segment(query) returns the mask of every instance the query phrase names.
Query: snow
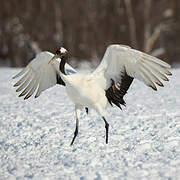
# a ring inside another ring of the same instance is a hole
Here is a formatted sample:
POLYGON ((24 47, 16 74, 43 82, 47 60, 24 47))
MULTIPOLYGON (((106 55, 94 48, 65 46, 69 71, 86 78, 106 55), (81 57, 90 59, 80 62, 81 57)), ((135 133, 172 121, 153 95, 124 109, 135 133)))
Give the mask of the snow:
POLYGON ((0 68, 0 174, 0 179, 33 179, 37 180, 42 179, 54 180, 58 179, 103 180, 110 179, 114 180, 121 179, 131 179, 135 180, 144 179, 152 180, 157 179, 180 179, 180 96, 180 69, 176 69, 172 70, 173 75, 168 83, 165 83, 165 87, 155 92, 138 81, 134 81, 125 98, 128 106, 121 111, 117 108, 111 108, 106 111, 106 118, 110 125, 109 140, 109 144, 105 145, 105 130, 103 121, 92 109, 87 116, 84 111, 81 116, 79 134, 76 139, 73 146, 70 146, 75 126, 74 108, 73 104, 69 101, 64 88, 60 86, 56 86, 46 91, 37 99, 32 98, 25 101, 19 97, 12 85, 16 82, 11 79, 13 75, 17 73, 20 69, 0 68))

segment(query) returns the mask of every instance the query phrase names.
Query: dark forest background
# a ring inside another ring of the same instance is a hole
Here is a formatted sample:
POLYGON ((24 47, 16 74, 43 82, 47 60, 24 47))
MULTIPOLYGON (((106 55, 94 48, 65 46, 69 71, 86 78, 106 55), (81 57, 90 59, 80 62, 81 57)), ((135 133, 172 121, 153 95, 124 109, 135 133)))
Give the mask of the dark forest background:
POLYGON ((180 0, 40 0, 0 0, 0 65, 4 65, 14 67, 20 67, 24 66, 39 52, 45 50, 54 52, 57 47, 63 46, 70 51, 71 57, 79 61, 85 60, 92 61, 102 58, 105 50, 108 45, 114 43, 125 44, 137 49, 159 57, 171 64, 180 62, 180 0))

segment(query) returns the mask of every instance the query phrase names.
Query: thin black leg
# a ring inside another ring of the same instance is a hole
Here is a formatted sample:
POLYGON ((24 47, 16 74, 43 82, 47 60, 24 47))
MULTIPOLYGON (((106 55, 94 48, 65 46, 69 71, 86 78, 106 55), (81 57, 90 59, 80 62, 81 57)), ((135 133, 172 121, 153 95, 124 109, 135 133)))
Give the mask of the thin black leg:
POLYGON ((77 124, 78 119, 76 122, 76 128, 75 129, 74 136, 70 145, 73 145, 75 139, 78 134, 78 122, 77 124))
POLYGON ((85 107, 86 112, 88 115, 88 109, 89 108, 85 107))
POLYGON ((75 139, 78 134, 79 118, 80 118, 81 108, 79 106, 75 105, 76 119, 76 127, 74 132, 74 136, 70 145, 73 145, 75 139))
POLYGON ((109 125, 104 117, 102 117, 105 123, 106 135, 106 144, 108 144, 108 135, 109 129, 109 125))

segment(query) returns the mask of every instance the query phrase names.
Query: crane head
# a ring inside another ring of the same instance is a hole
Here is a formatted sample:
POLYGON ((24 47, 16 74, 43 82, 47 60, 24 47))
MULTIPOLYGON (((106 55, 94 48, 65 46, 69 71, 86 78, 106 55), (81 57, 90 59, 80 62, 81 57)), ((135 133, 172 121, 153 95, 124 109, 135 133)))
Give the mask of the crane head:
POLYGON ((61 54, 66 54, 67 52, 67 50, 65 48, 61 47, 59 49, 58 47, 55 54, 58 54, 56 55, 61 54))
POLYGON ((61 47, 59 49, 58 47, 55 53, 55 54, 48 63, 49 64, 51 64, 55 59, 60 58, 61 59, 63 57, 67 57, 68 52, 65 48, 61 47))

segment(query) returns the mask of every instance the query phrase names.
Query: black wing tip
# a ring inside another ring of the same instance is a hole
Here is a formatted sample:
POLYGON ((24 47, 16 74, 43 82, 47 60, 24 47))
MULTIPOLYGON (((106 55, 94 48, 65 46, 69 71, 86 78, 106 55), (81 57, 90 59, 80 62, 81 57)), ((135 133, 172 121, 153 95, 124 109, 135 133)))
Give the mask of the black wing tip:
POLYGON ((28 99, 33 95, 31 94, 27 94, 24 98, 24 100, 28 99))
POLYGON ((164 87, 163 83, 159 82, 161 83, 157 82, 155 82, 158 86, 163 87, 164 87))
POLYGON ((121 106, 119 105, 118 107, 122 110, 121 106))
POLYGON ((172 73, 168 71, 168 73, 166 73, 166 75, 171 76, 172 76, 172 73))
POLYGON ((25 95, 21 94, 17 97, 21 97, 25 95))
MULTIPOLYGON (((27 93, 22 92, 21 95, 20 93, 18 97, 21 97, 25 95, 27 93)), ((30 96, 26 95, 24 98, 24 100, 28 99, 30 96)))
POLYGON ((28 96, 24 97, 24 100, 30 99, 28 98, 31 96, 28 96))
POLYGON ((19 85, 17 83, 13 85, 13 87, 17 87, 19 85))
POLYGON ((35 95, 34 99, 35 98, 38 98, 39 96, 40 95, 35 95))
POLYGON ((18 74, 17 74, 13 76, 12 79, 16 79, 18 76, 19 78, 18 74))
POLYGON ((155 91, 157 91, 157 88, 152 86, 149 86, 155 91))

